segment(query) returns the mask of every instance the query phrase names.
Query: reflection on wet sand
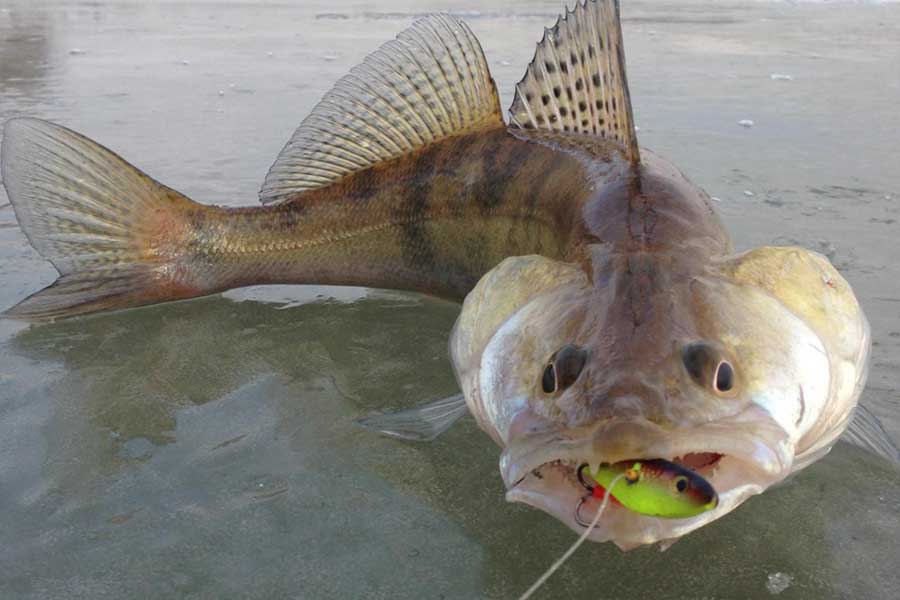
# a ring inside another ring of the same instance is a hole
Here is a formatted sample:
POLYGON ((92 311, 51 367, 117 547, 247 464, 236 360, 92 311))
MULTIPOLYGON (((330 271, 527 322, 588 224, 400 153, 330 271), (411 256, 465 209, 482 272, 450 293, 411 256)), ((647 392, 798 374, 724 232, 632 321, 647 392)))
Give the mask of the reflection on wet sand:
POLYGON ((121 442, 143 437, 158 445, 173 441, 177 410, 213 401, 260 377, 276 376, 287 382, 331 381, 334 388, 361 411, 423 399, 438 384, 435 365, 444 365, 443 385, 453 392, 455 385, 447 357, 445 340, 458 308, 450 304, 431 302, 438 312, 423 322, 418 311, 408 309, 421 301, 399 297, 395 299, 367 299, 347 304, 316 302, 284 309, 254 302, 233 302, 221 296, 28 328, 12 341, 16 351, 33 360, 59 362, 66 366, 60 387, 84 387, 84 409, 99 430, 114 432, 121 442), (421 380, 412 366, 425 360, 429 363, 429 380, 421 380), (362 396, 344 394, 345 389, 366 391, 362 396))
MULTIPOLYGON (((361 299, 351 303, 318 302, 282 309, 275 305, 233 301, 218 297, 29 328, 13 339, 16 352, 41 363, 62 363, 63 376, 47 390, 61 408, 48 428, 46 477, 57 492, 93 506, 93 496, 109 475, 131 482, 125 504, 100 510, 113 526, 158 519, 161 505, 177 512, 194 505, 212 529, 261 502, 276 502, 266 510, 298 514, 292 528, 323 519, 335 528, 329 534, 340 538, 345 513, 363 507, 374 519, 408 518, 372 504, 398 493, 451 520, 445 535, 457 529, 484 551, 481 590, 487 597, 505 597, 528 586, 522 575, 540 572, 553 548, 564 549, 572 535, 540 512, 505 503, 497 471, 497 448, 467 419, 433 444, 411 444, 381 439, 355 427, 352 419, 373 409, 413 404, 436 388, 454 389, 450 370, 436 382, 437 365, 446 363, 445 340, 457 307, 411 296, 361 299), (543 551, 522 547, 522 529, 543 551), (330 485, 350 501, 331 499, 330 485), (358 493, 371 496, 363 505, 352 499, 358 493), (422 319, 422 302, 429 304, 430 319, 422 319)), ((714 598, 721 582, 696 563, 707 559, 744 566, 734 574, 735 585, 752 587, 762 573, 776 571, 803 574, 810 564, 822 565, 822 575, 797 577, 818 598, 862 597, 873 591, 859 578, 840 579, 827 573, 842 572, 843 559, 829 539, 835 529, 879 536, 877 527, 818 502, 825 491, 838 487, 848 494, 874 479, 900 494, 900 484, 885 465, 867 465, 854 449, 841 446, 830 458, 783 487, 753 501, 734 514, 678 542, 678 551, 641 550, 624 555, 610 545, 591 545, 574 557, 554 589, 574 598, 593 598, 595 590, 574 573, 606 572, 603 591, 611 597, 646 597, 662 586, 690 590, 714 598), (609 573, 648 573, 648 577, 609 577, 609 573), (746 556, 766 557, 751 569, 746 566, 746 556)), ((305 577, 308 566, 302 562, 269 583, 279 590, 288 576, 305 577)), ((414 509, 412 535, 431 536, 420 509, 414 509)), ((308 551, 323 552, 334 543, 318 538, 308 551)), ((365 544, 377 544, 387 533, 375 527, 365 544)))
POLYGON ((52 21, 46 18, 44 11, 27 3, 19 3, 12 7, 0 7, 0 108, 3 98, 21 98, 27 102, 41 94, 49 73, 54 68, 50 59, 53 31, 52 21))

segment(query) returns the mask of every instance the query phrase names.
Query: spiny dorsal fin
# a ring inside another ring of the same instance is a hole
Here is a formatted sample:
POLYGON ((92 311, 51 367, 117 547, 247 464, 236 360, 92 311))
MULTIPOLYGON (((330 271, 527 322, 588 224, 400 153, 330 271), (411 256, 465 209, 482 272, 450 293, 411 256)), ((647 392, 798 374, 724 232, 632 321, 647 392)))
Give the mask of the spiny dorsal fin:
POLYGON ((585 133, 618 140, 625 148, 627 157, 633 163, 639 162, 639 153, 626 75, 618 0, 586 0, 576 2, 574 9, 559 19, 553 29, 547 29, 523 78, 517 85, 514 100, 509 111, 511 125, 522 128, 585 133))
POLYGON ((447 14, 424 17, 378 49, 336 83, 298 128, 269 171, 260 192, 260 201, 265 204, 280 202, 299 192, 329 184, 347 175, 400 156, 452 135, 503 124, 498 96, 480 45, 466 23, 447 14))

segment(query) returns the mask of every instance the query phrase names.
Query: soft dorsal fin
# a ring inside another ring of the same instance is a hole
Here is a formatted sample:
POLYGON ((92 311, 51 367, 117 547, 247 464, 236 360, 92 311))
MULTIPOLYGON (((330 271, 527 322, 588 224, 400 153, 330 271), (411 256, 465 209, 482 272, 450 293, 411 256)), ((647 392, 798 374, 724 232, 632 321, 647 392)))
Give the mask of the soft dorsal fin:
POLYGON ((574 9, 561 16, 552 29, 547 29, 523 78, 517 85, 514 100, 509 111, 511 125, 523 128, 584 133, 617 140, 624 146, 628 159, 634 163, 639 162, 639 152, 626 76, 618 0, 586 0, 576 2, 574 9))
POLYGON ((260 192, 260 201, 265 204, 280 202, 299 192, 329 184, 347 175, 410 152, 446 137, 483 128, 502 126, 503 120, 495 85, 478 41, 465 22, 446 14, 424 17, 378 49, 336 83, 298 128, 269 171, 260 192))

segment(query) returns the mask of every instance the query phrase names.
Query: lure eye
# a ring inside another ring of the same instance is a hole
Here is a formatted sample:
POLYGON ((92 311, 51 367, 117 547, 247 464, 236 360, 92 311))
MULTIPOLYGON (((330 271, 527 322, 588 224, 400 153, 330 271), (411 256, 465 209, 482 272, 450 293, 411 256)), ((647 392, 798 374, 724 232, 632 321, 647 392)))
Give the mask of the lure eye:
POLYGON ((730 363, 723 360, 717 366, 714 379, 716 390, 720 392, 728 392, 733 388, 734 382, 734 370, 730 363))
POLYGON ((674 489, 679 493, 683 493, 687 490, 688 486, 688 481, 687 477, 683 476, 678 476, 674 481, 674 489))
POLYGON ((565 390, 577 380, 586 362, 587 356, 587 351, 573 344, 567 344, 554 353, 545 367, 541 379, 541 386, 544 393, 551 394, 565 390))

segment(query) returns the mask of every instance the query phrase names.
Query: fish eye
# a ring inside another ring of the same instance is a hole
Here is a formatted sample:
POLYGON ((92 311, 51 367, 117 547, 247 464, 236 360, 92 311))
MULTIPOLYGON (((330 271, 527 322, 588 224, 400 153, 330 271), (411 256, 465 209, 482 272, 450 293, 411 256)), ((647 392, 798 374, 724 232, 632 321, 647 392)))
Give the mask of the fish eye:
POLYGON ((587 356, 587 351, 580 347, 573 344, 567 344, 555 352, 544 369, 541 380, 541 386, 544 393, 551 394, 564 390, 574 383, 578 378, 586 362, 587 356))
POLYGON ((682 493, 686 491, 688 487, 688 478, 682 475, 677 477, 674 481, 674 488, 678 493, 682 493))
POLYGON ((548 394, 554 393, 557 389, 557 383, 554 364, 552 363, 547 364, 542 375, 542 390, 548 394))
POLYGON ((729 362, 722 360, 718 365, 716 369, 714 380, 716 390, 720 392, 728 392, 733 388, 734 382, 734 370, 729 362))
POLYGON ((735 388, 735 370, 731 363, 723 358, 724 352, 709 343, 697 342, 686 345, 683 349, 681 357, 685 370, 697 384, 704 388, 712 388, 717 394, 727 394, 735 388))

